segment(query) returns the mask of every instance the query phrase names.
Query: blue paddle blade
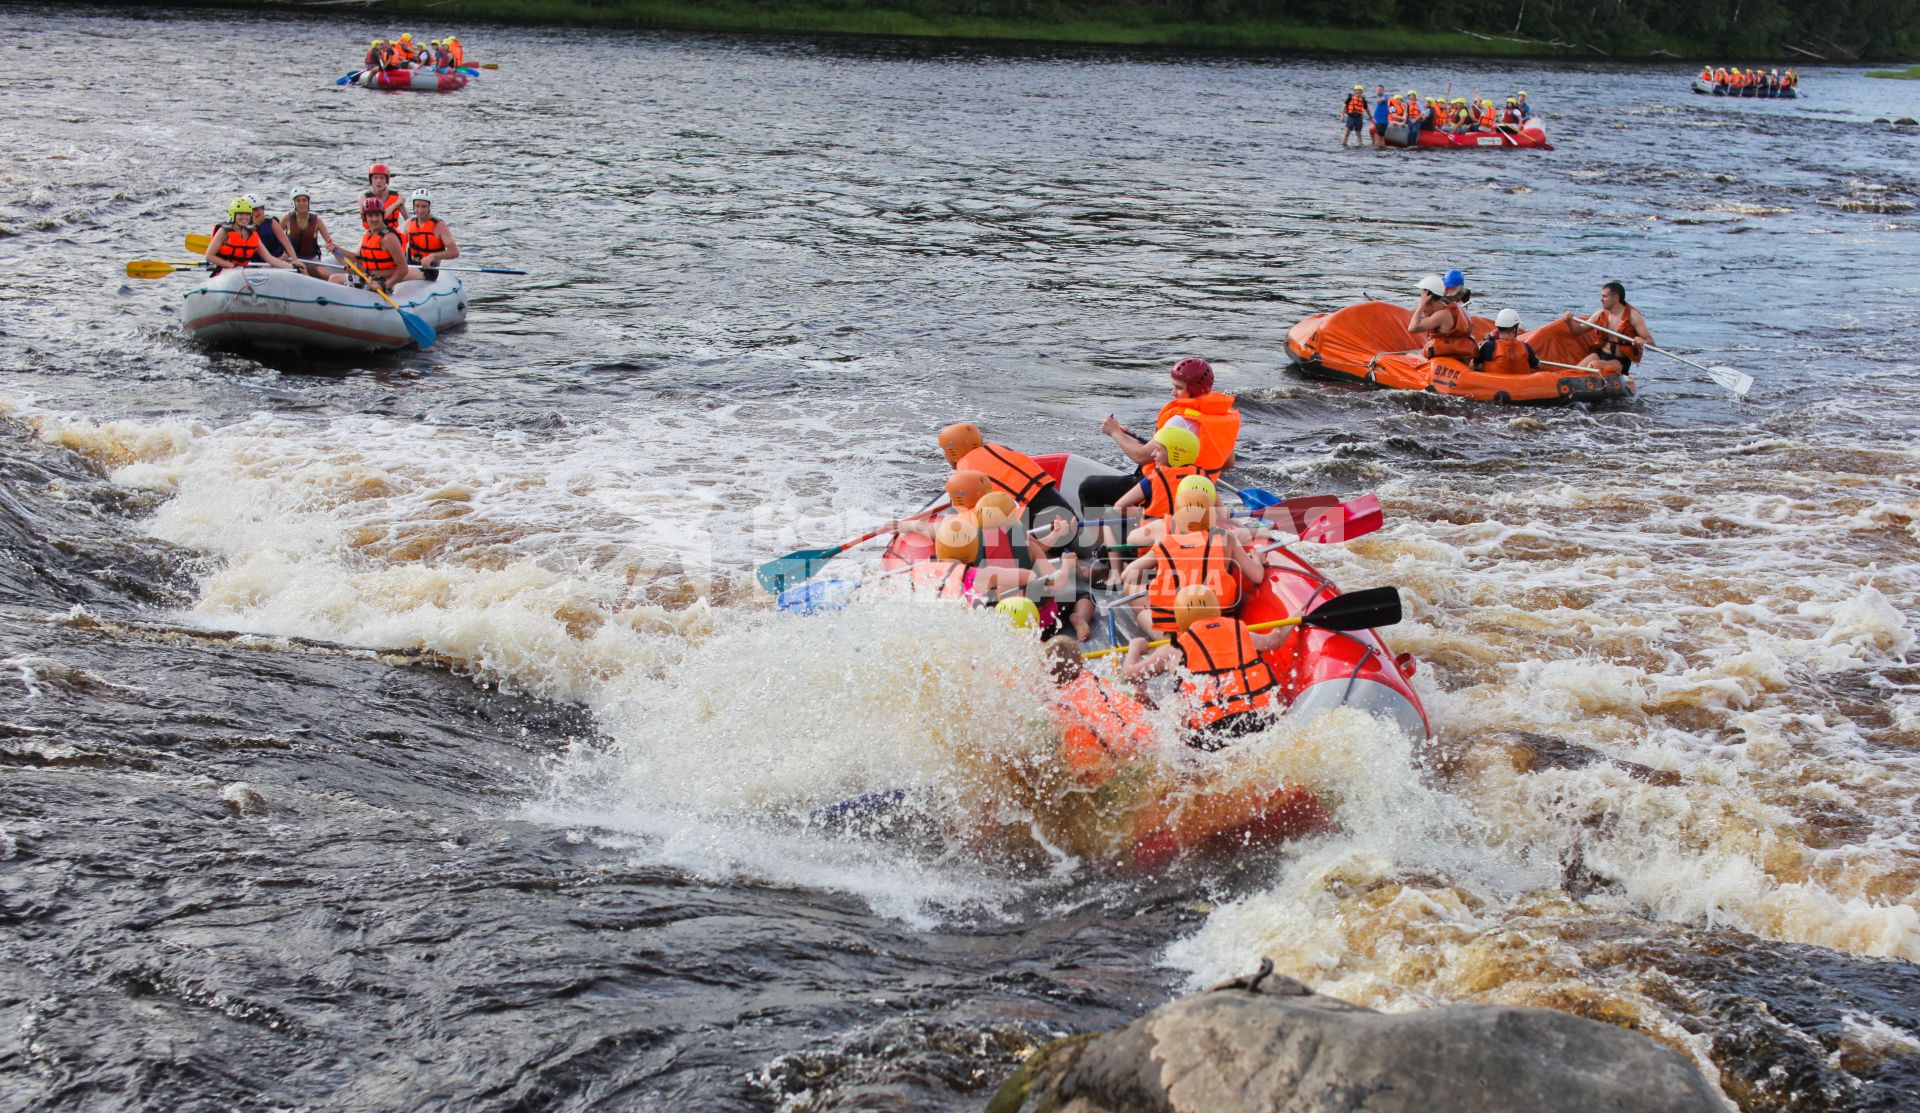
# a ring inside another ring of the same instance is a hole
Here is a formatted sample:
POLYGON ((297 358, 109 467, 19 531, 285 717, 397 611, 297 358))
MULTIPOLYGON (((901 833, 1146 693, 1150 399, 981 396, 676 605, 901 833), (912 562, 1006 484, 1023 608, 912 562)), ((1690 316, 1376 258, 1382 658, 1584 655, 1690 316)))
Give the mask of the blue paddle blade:
POLYGON ((341 86, 352 83, 360 76, 362 71, 354 71, 344 75, 334 83, 341 86))
POLYGON ((801 584, 780 592, 775 601, 780 610, 804 615, 843 609, 859 585, 858 581, 832 579, 801 584))
POLYGON ((423 350, 431 347, 437 338, 435 331, 430 324, 418 316, 402 309, 400 314, 411 339, 423 350))
POLYGON ((530 272, 520 269, 480 267, 475 270, 479 273, 515 275, 526 275, 530 272))
POLYGON ((1266 490, 1242 486, 1239 490, 1239 496, 1245 507, 1251 511, 1256 512, 1275 506, 1284 501, 1279 497, 1266 490))

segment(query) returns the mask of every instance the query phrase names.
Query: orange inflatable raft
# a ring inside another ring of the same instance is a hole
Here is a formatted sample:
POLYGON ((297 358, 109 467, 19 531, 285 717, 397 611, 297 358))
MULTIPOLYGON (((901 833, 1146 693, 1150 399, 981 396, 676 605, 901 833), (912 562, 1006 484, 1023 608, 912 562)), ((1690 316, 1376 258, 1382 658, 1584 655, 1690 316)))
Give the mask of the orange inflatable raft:
MULTIPOLYGON (((1559 319, 1520 335, 1544 364, 1537 372, 1525 374, 1475 372, 1466 361, 1447 357, 1428 358, 1421 353, 1421 342, 1407 331, 1410 310, 1387 302, 1369 301, 1302 320, 1289 331, 1286 344, 1297 371, 1313 378, 1359 381, 1375 386, 1517 404, 1558 404, 1628 398, 1635 392, 1630 375, 1586 369, 1578 370, 1545 366, 1546 362, 1575 365, 1594 349, 1590 341, 1575 337, 1559 319)), ((1483 339, 1495 330, 1492 320, 1471 317, 1473 337, 1483 339)))

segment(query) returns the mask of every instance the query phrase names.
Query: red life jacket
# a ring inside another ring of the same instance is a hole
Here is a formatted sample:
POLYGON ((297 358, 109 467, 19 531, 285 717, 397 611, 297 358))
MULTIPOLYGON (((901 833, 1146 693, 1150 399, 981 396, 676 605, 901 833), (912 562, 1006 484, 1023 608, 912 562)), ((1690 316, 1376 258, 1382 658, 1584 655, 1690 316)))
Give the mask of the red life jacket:
MULTIPOLYGON (((383 211, 388 227, 397 230, 402 226, 404 202, 398 195, 390 190, 382 202, 383 211)), ((375 197, 371 191, 363 192, 363 199, 375 197)), ((370 227, 369 222, 363 215, 363 228, 370 227)))
POLYGON ((1143 481, 1147 484, 1148 498, 1144 511, 1146 518, 1167 517, 1174 510, 1174 499, 1180 482, 1187 476, 1205 474, 1197 465, 1161 467, 1150 460, 1143 467, 1143 481))
POLYGON ((1174 639, 1193 678, 1183 686, 1194 703, 1188 725, 1199 730, 1229 716, 1270 706, 1278 691, 1278 681, 1255 647, 1250 631, 1239 621, 1225 616, 1193 623, 1174 639))
POLYGON ((1215 391, 1196 397, 1172 399, 1162 406, 1155 423, 1156 432, 1175 417, 1181 417, 1196 428, 1200 448, 1196 464, 1211 477, 1216 477, 1234 453, 1241 424, 1241 414, 1237 409, 1235 396, 1215 391))
MULTIPOLYGON (((1624 342, 1603 333, 1598 333, 1595 352, 1611 357, 1623 357, 1630 363, 1637 363, 1644 357, 1644 349, 1639 342, 1624 342)), ((1631 337, 1639 336, 1632 323, 1632 308, 1623 302, 1617 321, 1604 310, 1597 312, 1595 322, 1615 332, 1631 337)))
MULTIPOLYGON (((255 261, 260 255, 261 243, 257 230, 251 227, 244 229, 232 224, 224 225, 227 235, 216 255, 227 266, 239 267, 255 261)), ((216 226, 215 232, 217 236, 222 226, 216 226)))
POLYGON ((1363 95, 1356 93, 1350 93, 1345 102, 1345 113, 1349 115, 1364 115, 1367 110, 1367 104, 1363 95))

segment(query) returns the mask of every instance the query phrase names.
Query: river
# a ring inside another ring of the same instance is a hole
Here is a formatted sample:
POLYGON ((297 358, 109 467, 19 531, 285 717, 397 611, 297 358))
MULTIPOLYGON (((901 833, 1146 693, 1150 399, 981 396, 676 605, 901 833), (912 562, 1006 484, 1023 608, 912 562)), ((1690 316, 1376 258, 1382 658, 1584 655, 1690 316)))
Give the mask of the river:
POLYGON ((1920 85, 1810 65, 1802 102, 1731 102, 1689 94, 1691 67, 1405 59, 1300 59, 471 28, 469 53, 500 64, 458 95, 383 94, 331 84, 383 28, 356 20, 4 7, 0 175, 1 575, 0 1106, 16 1109, 976 1109, 1027 1050, 1059 1034, 1106 1027, 1273 956, 1283 974, 1379 1009, 1475 1000, 1546 1006, 1634 1027, 1689 1055, 1743 1111, 1887 1110, 1920 1104, 1920 668, 1913 663, 1920 594, 1920 250, 1916 132, 1872 121, 1920 114, 1920 85), (935 429, 971 417, 1011 445, 1114 457, 1100 419, 1151 420, 1173 359, 1205 355, 1246 412, 1241 480, 1285 492, 1380 493, 1386 528, 1314 554, 1345 585, 1398 584, 1409 615, 1387 638, 1418 658, 1434 748, 1341 718, 1275 732, 1292 774, 1335 802, 1341 832, 1279 853, 1132 880, 1061 858, 1036 863, 807 827, 808 810, 878 786, 968 781, 961 748, 1039 745, 996 670, 1017 636, 988 622, 868 607, 804 621, 776 612, 750 583, 755 563, 923 504, 941 481, 935 429), (527 268, 529 277, 474 276, 471 322, 422 353, 330 363, 197 349, 177 331, 182 277, 127 280, 127 259, 176 258, 234 194, 307 188, 337 230, 376 159, 402 192, 428 186, 472 263, 527 268), (1306 382, 1287 373, 1283 337, 1294 320, 1463 267, 1482 313, 1511 304, 1533 325, 1621 279, 1663 343, 1759 379, 1744 401, 1655 356, 1630 404, 1524 411, 1306 382), (1557 151, 1414 154, 1337 148, 1336 104, 1351 84, 1532 96, 1557 151))

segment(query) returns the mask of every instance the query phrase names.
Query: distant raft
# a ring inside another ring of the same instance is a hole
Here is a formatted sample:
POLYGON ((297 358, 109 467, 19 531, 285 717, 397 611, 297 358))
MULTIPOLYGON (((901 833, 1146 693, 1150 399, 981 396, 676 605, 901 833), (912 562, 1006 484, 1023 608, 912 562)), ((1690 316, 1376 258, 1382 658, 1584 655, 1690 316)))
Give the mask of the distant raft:
POLYGON ((1738 97, 1757 97, 1761 99, 1797 99, 1799 95, 1793 85, 1774 89, 1763 89, 1754 86, 1736 90, 1726 86, 1708 82, 1695 78, 1692 82, 1692 89, 1695 94, 1704 95, 1738 97))
MULTIPOLYGON (((1417 149, 1445 149, 1492 148, 1553 150, 1552 144, 1548 143, 1543 126, 1537 118, 1513 128, 1492 132, 1473 131, 1462 134, 1425 127, 1419 133, 1417 149)), ((1403 124, 1390 124, 1381 132, 1384 142, 1391 147, 1408 148, 1409 128, 1403 124)))
MULTIPOLYGON (((229 269, 183 294, 182 324, 191 337, 207 343, 278 349, 342 351, 398 350, 414 343, 397 311, 373 292, 329 282, 285 269, 229 269)), ((401 307, 425 320, 436 332, 465 323, 468 303, 460 276, 442 271, 436 281, 402 282, 394 288, 393 299, 401 307)))
POLYGON ((471 79, 465 74, 454 70, 440 71, 422 69, 364 70, 358 82, 366 88, 436 92, 456 91, 466 87, 471 79))
MULTIPOLYGON (((1629 398, 1635 390, 1631 376, 1597 370, 1576 371, 1544 367, 1530 375, 1478 372, 1462 359, 1423 356, 1420 342, 1406 330, 1412 314, 1405 307, 1372 300, 1305 319, 1288 331, 1287 346, 1296 370, 1309 377, 1362 382, 1373 386, 1463 397, 1504 404, 1559 404, 1629 398)), ((1575 365, 1593 350, 1591 343, 1575 337, 1565 323, 1556 320, 1521 335, 1541 360, 1575 365)), ((1471 334, 1480 339, 1494 331, 1493 321, 1472 317, 1471 334)))

